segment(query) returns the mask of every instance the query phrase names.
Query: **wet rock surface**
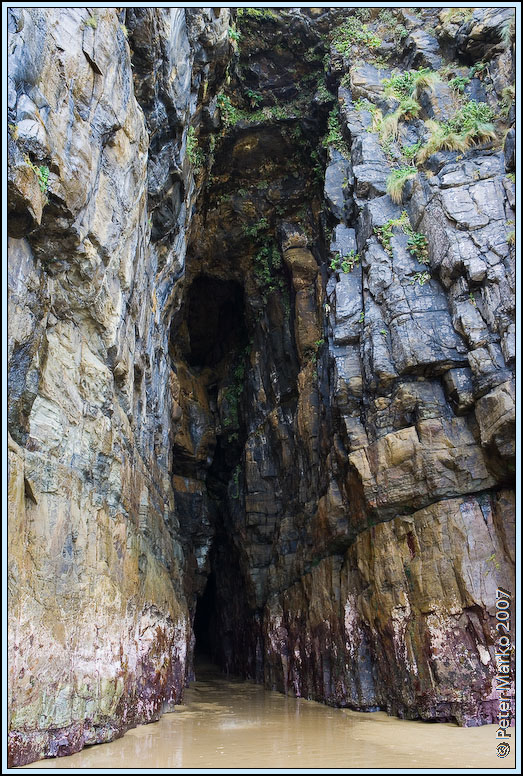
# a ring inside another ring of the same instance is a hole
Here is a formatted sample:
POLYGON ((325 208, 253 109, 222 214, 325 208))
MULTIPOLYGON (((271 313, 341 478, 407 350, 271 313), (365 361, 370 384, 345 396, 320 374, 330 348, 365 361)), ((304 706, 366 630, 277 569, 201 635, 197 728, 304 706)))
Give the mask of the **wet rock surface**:
POLYGON ((377 13, 366 19, 342 9, 247 9, 235 16, 223 9, 10 9, 9 156, 10 759, 14 766, 120 736, 130 726, 156 719, 180 699, 192 672, 193 649, 204 649, 223 669, 305 697, 364 710, 381 709, 405 717, 481 724, 495 720, 495 589, 513 580, 515 429, 515 316, 514 186, 514 112, 505 111, 497 126, 500 141, 430 154, 394 200, 388 194, 391 171, 411 162, 404 149, 427 142, 426 120, 449 121, 466 99, 443 81, 419 94, 421 119, 399 119, 397 136, 384 142, 379 120, 399 106, 383 79, 412 68, 466 67, 488 57, 488 74, 476 67, 480 103, 506 99, 514 71, 506 9, 377 13), (360 31, 343 39, 347 19, 360 31))

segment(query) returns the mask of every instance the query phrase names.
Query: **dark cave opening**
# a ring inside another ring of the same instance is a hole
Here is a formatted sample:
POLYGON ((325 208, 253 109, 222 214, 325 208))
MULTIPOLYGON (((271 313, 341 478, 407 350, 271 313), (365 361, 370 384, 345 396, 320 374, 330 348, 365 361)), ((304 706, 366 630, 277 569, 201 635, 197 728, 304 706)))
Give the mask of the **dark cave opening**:
POLYGON ((246 345, 248 340, 244 312, 244 294, 242 286, 234 281, 202 275, 196 278, 191 285, 188 292, 186 320, 188 329, 190 349, 186 356, 187 363, 194 367, 216 367, 232 352, 240 349, 246 345))
MULTIPOLYGON (((176 471, 205 481, 205 495, 202 504, 198 503, 186 525, 198 544, 204 536, 200 534, 202 516, 207 524, 203 531, 211 544, 206 567, 208 574, 206 582, 199 576, 193 601, 194 665, 195 673, 211 671, 240 674, 243 666, 241 632, 248 630, 245 570, 241 568, 238 549, 234 542, 235 522, 232 513, 240 508, 239 494, 243 451, 246 434, 244 395, 249 364, 249 331, 246 318, 244 290, 242 284, 232 279, 202 274, 194 279, 186 291, 183 322, 173 329, 173 338, 177 332, 183 331, 182 356, 194 379, 198 382, 208 401, 207 422, 214 422, 215 438, 205 460, 194 461, 183 448, 175 449, 176 471)), ((201 417, 193 411, 194 425, 189 432, 199 439, 201 417)))
POLYGON ((209 555, 210 570, 203 592, 197 596, 193 626, 195 640, 194 651, 194 668, 197 679, 201 672, 223 673, 261 681, 262 675, 262 661, 260 649, 255 648, 259 639, 257 614, 249 599, 249 587, 240 558, 240 552, 223 521, 224 513, 217 522, 215 539, 209 555))
POLYGON ((202 595, 198 597, 196 607, 193 625, 193 629, 195 638, 194 657, 196 662, 215 662, 215 621, 216 599, 216 577, 214 572, 210 572, 202 595))

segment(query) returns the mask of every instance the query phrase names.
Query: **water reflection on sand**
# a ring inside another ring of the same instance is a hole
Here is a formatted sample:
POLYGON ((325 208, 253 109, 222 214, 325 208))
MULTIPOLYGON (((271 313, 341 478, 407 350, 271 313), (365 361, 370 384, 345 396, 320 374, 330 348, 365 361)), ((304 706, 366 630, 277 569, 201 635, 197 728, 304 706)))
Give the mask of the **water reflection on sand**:
POLYGON ((464 729, 451 724, 434 724, 399 720, 380 712, 369 714, 331 708, 315 702, 287 697, 252 684, 214 676, 205 670, 186 692, 184 705, 163 716, 159 722, 131 730, 122 738, 111 743, 89 747, 72 756, 45 760, 25 767, 52 768, 278 768, 505 768, 514 767, 513 753, 502 760, 497 757, 494 725, 464 729))

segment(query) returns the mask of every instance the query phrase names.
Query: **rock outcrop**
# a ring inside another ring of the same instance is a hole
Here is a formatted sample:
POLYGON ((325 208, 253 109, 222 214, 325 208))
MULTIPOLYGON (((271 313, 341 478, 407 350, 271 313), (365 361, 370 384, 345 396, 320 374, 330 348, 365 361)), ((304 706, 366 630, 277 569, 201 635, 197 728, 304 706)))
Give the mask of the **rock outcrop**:
POLYGON ((14 766, 107 741, 173 707, 193 673, 195 633, 221 667, 285 692, 364 710, 382 709, 406 717, 482 724, 496 720, 496 586, 513 590, 515 426, 514 78, 513 33, 508 9, 393 11, 332 9, 135 9, 11 9, 9 19, 9 248, 10 760, 14 766))

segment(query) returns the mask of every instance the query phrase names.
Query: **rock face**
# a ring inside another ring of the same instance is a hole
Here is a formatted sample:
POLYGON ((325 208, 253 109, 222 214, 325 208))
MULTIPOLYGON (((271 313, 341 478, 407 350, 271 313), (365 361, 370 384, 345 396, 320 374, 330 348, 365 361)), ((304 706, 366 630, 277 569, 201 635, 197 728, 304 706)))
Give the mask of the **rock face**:
MULTIPOLYGON (((145 12, 139 26, 142 38, 156 34, 164 73, 155 75, 155 100, 144 107, 155 110, 155 125, 148 123, 134 91, 129 29, 113 9, 98 9, 92 17, 83 9, 36 10, 11 12, 10 21, 10 210, 9 272, 10 568, 10 752, 13 764, 80 750, 85 744, 110 740, 131 726, 155 719, 180 699, 185 679, 191 624, 183 580, 183 552, 171 481, 174 418, 177 410, 169 348, 169 328, 174 282, 184 267, 184 237, 196 193, 186 156, 187 131, 206 66, 195 60, 207 58, 218 66, 227 44, 228 13, 190 16, 181 9, 145 12), (147 212, 158 193, 176 203, 176 223, 156 241, 159 217, 147 212), (151 132, 169 134, 162 162, 155 154, 151 132), (42 184, 42 170, 49 171, 47 185, 42 184)), ((138 94, 145 100, 145 82, 138 94)))
POLYGON ((204 646, 222 668, 298 695, 363 710, 383 709, 405 717, 482 724, 496 720, 496 586, 513 590, 515 369, 514 183, 507 171, 514 169, 513 46, 507 9, 364 13, 340 9, 239 9, 235 22, 228 9, 136 9, 11 9, 9 20, 9 422, 10 762, 15 765, 79 750, 86 744, 109 740, 173 707, 193 673, 193 649, 204 646), (415 67, 442 68, 445 75, 414 92, 418 103, 389 136, 383 127, 402 101, 384 80, 415 67), (461 110, 473 132, 460 150, 434 145, 434 122, 449 122, 461 110), (470 102, 483 118, 496 112, 499 141, 475 134, 470 102), (390 171, 415 164, 414 172, 391 200, 390 171))

